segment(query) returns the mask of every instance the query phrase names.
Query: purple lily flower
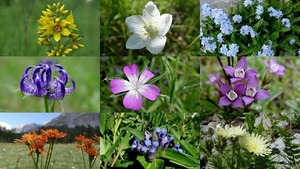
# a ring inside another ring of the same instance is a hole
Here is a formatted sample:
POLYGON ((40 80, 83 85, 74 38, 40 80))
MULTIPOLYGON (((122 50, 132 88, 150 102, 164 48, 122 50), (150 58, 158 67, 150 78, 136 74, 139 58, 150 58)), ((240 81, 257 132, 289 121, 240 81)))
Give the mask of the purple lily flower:
POLYGON ((245 93, 245 96, 242 97, 243 102, 244 100, 245 105, 251 104, 254 100, 262 100, 266 99, 270 97, 270 95, 267 91, 262 89, 258 89, 258 78, 255 76, 253 76, 249 78, 245 93))
POLYGON ((241 97, 240 97, 245 91, 245 85, 241 83, 242 84, 236 84, 233 90, 231 89, 230 85, 226 84, 222 82, 220 82, 221 88, 221 90, 220 90, 223 96, 221 96, 220 100, 218 105, 221 106, 226 106, 232 104, 234 107, 241 108, 243 107, 243 102, 241 97))
POLYGON ((62 66, 58 64, 52 65, 51 66, 47 64, 40 64, 37 66, 30 66, 26 68, 22 76, 20 83, 20 87, 22 94, 26 93, 29 95, 33 95, 39 97, 45 97, 48 99, 55 99, 60 100, 64 98, 65 94, 68 94, 74 91, 75 87, 75 82, 67 73, 63 68, 62 66), (68 88, 66 88, 67 83, 69 78, 71 79, 72 83, 72 87, 68 88), (52 80, 52 76, 55 72, 59 73, 59 76, 53 76, 52 80))
POLYGON ((230 79, 231 83, 236 83, 249 78, 249 76, 252 76, 257 74, 257 71, 250 69, 248 71, 248 67, 247 62, 245 57, 243 57, 238 61, 236 69, 231 66, 224 66, 223 68, 232 78, 230 79))
POLYGON ((155 75, 148 70, 144 70, 139 77, 138 66, 135 64, 131 64, 133 65, 125 66, 123 70, 128 80, 120 79, 114 79, 110 81, 110 86, 112 93, 117 94, 119 93, 128 91, 123 100, 123 105, 128 109, 139 110, 142 106, 142 96, 143 96, 152 101, 156 100, 158 96, 160 93, 160 89, 157 87, 151 84, 145 84, 145 83, 155 76, 155 75))
POLYGON ((272 74, 276 74, 280 76, 284 76, 285 74, 284 69, 285 71, 285 67, 284 66, 279 64, 274 60, 271 58, 269 63, 268 63, 264 61, 263 64, 267 66, 269 68, 269 72, 272 74))

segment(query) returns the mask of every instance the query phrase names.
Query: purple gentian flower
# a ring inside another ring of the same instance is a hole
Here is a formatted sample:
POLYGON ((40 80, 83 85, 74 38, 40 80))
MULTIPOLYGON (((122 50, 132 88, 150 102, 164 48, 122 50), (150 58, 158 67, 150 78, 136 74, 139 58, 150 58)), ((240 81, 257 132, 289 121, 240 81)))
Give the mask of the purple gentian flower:
POLYGON ((209 74, 209 80, 205 83, 207 84, 211 84, 215 86, 217 86, 219 84, 220 78, 220 76, 221 78, 220 73, 216 73, 214 74, 209 74))
POLYGON ((222 82, 220 82, 221 88, 221 90, 220 90, 223 96, 221 96, 220 100, 218 105, 221 106, 226 106, 232 104, 234 107, 241 108, 243 107, 243 102, 241 97, 240 97, 245 91, 245 85, 241 83, 240 84, 236 84, 233 90, 231 89, 230 85, 226 84, 222 82))
POLYGON ((284 66, 277 63, 276 62, 276 61, 271 58, 269 63, 265 62, 262 63, 265 65, 269 68, 269 72, 273 74, 276 74, 280 76, 284 76, 285 74, 284 69, 285 71, 285 67, 284 66))
POLYGON ((123 70, 126 76, 129 80, 119 79, 114 79, 110 81, 110 86, 112 93, 117 94, 119 93, 128 91, 123 100, 123 105, 128 109, 139 110, 142 106, 142 96, 144 96, 148 99, 152 101, 156 100, 158 95, 160 94, 160 89, 157 87, 151 84, 145 84, 145 83, 155 76, 155 75, 148 70, 144 70, 139 77, 138 66, 135 64, 131 64, 133 65, 125 66, 123 70))
POLYGON ((245 79, 248 79, 248 77, 256 75, 258 73, 255 70, 251 69, 247 70, 248 68, 247 62, 245 57, 243 57, 238 61, 236 69, 230 66, 224 66, 223 68, 232 78, 230 79, 231 83, 236 83, 241 81, 245 79))
POLYGON ((266 99, 270 97, 270 95, 267 91, 262 89, 258 89, 258 80, 256 76, 253 76, 249 78, 246 89, 245 94, 246 95, 242 97, 243 102, 244 100, 245 105, 251 104, 254 100, 262 100, 266 99))
POLYGON ((55 99, 60 100, 64 98, 65 94, 68 94, 75 90, 75 82, 68 74, 63 68, 61 65, 57 64, 49 66, 48 64, 40 64, 37 66, 30 66, 26 68, 22 76, 20 83, 20 87, 22 94, 26 93, 29 95, 33 95, 39 97, 45 97, 48 99, 55 99), (67 83, 69 78, 71 79, 72 83, 72 87, 68 88, 66 88, 67 83), (55 72, 59 72, 59 76, 52 76, 55 72))

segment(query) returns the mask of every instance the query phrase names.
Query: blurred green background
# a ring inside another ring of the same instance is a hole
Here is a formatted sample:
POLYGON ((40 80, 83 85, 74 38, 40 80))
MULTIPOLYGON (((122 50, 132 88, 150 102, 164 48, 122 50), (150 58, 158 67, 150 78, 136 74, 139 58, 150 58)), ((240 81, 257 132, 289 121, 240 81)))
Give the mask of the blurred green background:
MULTIPOLYGON (((76 87, 75 91, 68 95, 67 94, 63 100, 64 108, 64 112, 99 112, 100 107, 99 106, 100 93, 99 90, 99 69, 100 57, 69 57, 63 58, 59 57, 53 59, 58 61, 75 81, 76 83, 76 87)), ((24 98, 20 91, 19 83, 21 78, 24 71, 27 66, 35 65, 43 58, 37 57, 0 57, 0 70, 1 74, 0 85, 1 92, 0 93, 0 111, 11 112, 44 112, 44 102, 42 98, 38 98, 33 96, 24 98)), ((58 102, 56 103, 55 111, 60 112, 61 110, 58 102)))
MULTIPOLYGON (((200 55, 200 46, 199 39, 200 21, 199 16, 200 14, 199 1, 195 0, 154 0, 154 2, 160 11, 161 14, 170 13, 173 17, 173 21, 170 29, 167 34, 167 40, 166 45, 163 50, 159 55, 178 56, 196 56, 200 55)), ((147 0, 100 0, 100 21, 101 25, 100 32, 101 30, 100 43, 100 52, 102 56, 122 56, 153 55, 145 49, 137 50, 129 50, 125 48, 126 41, 132 33, 128 29, 125 23, 125 18, 134 15, 141 15, 145 5, 150 1, 147 0)))
POLYGON ((99 56, 99 39, 100 35, 99 12, 99 0, 86 0, 74 1, 62 0, 58 1, 50 0, 45 1, 27 0, 0 0, 0 14, 1 20, 0 25, 1 29, 0 36, 0 56, 46 56, 46 52, 49 47, 38 45, 37 40, 38 36, 37 32, 39 24, 37 21, 42 14, 41 10, 45 10, 48 4, 52 5, 55 2, 61 2, 61 4, 65 4, 65 9, 72 10, 76 24, 79 30, 79 35, 84 37, 81 42, 86 46, 84 47, 72 52, 68 55, 85 56, 99 56))
POLYGON ((100 86, 101 95, 100 98, 100 112, 130 112, 131 110, 126 109, 123 105, 123 101, 124 95, 116 97, 110 97, 113 95, 110 89, 109 83, 111 79, 119 78, 128 80, 123 71, 123 67, 134 63, 138 65, 140 74, 145 68, 155 74, 155 77, 146 83, 150 84, 151 83, 160 88, 160 95, 156 101, 151 101, 147 99, 143 98, 143 106, 138 112, 168 112, 181 114, 185 112, 189 113, 198 112, 200 109, 199 85, 200 75, 200 66, 198 57, 186 57, 182 58, 166 57, 152 57, 141 56, 137 57, 101 57, 100 78, 101 79, 100 86), (158 81, 151 82, 154 79, 158 81))

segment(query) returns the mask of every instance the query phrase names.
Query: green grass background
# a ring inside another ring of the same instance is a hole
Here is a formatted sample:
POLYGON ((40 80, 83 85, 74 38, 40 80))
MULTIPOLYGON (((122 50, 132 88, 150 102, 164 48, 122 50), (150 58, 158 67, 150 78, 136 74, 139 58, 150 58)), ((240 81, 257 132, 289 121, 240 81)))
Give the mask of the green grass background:
POLYGON ((62 0, 58 1, 52 0, 43 1, 29 0, 24 1, 22 0, 4 0, 0 2, 0 12, 1 20, 0 25, 1 29, 0 36, 0 56, 45 56, 48 49, 48 47, 39 45, 37 41, 38 36, 37 32, 39 24, 37 21, 42 14, 41 10, 45 10, 48 4, 52 5, 55 2, 61 2, 61 4, 65 4, 65 9, 72 10, 76 24, 79 30, 79 35, 84 37, 81 42, 86 46, 73 52, 69 55, 86 56, 99 56, 99 39, 100 35, 99 14, 99 0, 93 0, 89 2, 85 0, 75 1, 62 0))
MULTIPOLYGON (((64 68, 68 73, 76 82, 76 87, 75 91, 68 95, 63 99, 64 107, 64 112, 99 112, 100 107, 99 106, 100 93, 99 90, 99 69, 100 57, 67 57, 65 58, 55 58, 64 68)), ((0 107, 1 111, 10 112, 44 112, 44 102, 42 98, 38 98, 33 96, 24 98, 21 93, 19 85, 23 72, 27 66, 36 65, 41 58, 37 57, 0 57, 0 73, 1 71, 0 86, 1 90, 0 95, 0 107)), ((57 102, 55 111, 61 112, 61 110, 57 102)))
MULTIPOLYGON (((22 144, 10 143, 0 143, 0 151, 1 149, 0 158, 0 168, 5 169, 34 169, 34 165, 31 157, 27 156, 28 152, 28 147, 22 144)), ((74 143, 69 144, 54 144, 54 147, 52 157, 49 168, 56 169, 82 169, 84 168, 80 149, 74 147, 77 145, 74 143)), ((100 161, 98 156, 93 168, 96 169, 100 167, 100 161)), ((88 159, 84 153, 86 160, 85 158, 86 164, 88 159)), ((45 148, 48 150, 48 144, 45 148)), ((45 157, 43 162, 45 162, 46 157, 45 157)), ((44 155, 46 156, 46 152, 44 155)))
MULTIPOLYGON (((154 0, 153 2, 156 4, 161 14, 167 13, 172 14, 173 18, 172 24, 167 36, 167 40, 166 45, 163 50, 159 55, 178 56, 191 56, 200 55, 200 46, 199 39, 200 21, 199 16, 200 14, 199 1, 193 0, 154 0)), ((125 23, 125 18, 134 15, 141 15, 145 5, 150 1, 147 0, 100 0, 100 9, 101 37, 100 43, 101 47, 100 50, 101 55, 110 56, 122 56, 153 55, 145 49, 137 50, 129 50, 125 48, 125 45, 127 40, 131 34, 128 29, 125 23)))

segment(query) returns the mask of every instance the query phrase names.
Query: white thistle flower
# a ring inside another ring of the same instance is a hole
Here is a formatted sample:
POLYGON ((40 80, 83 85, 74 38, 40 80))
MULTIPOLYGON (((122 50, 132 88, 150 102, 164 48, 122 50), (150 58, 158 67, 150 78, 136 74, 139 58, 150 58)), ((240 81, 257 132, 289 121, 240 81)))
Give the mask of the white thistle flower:
POLYGON ((126 43, 126 49, 140 49, 145 47, 150 53, 155 54, 160 53, 165 45, 166 41, 166 34, 170 28, 172 21, 172 14, 166 14, 160 15, 160 12, 156 6, 151 0, 146 5, 143 11, 143 15, 137 15, 131 16, 126 18, 125 22, 129 29, 133 34, 129 38, 126 43))
POLYGON ((245 134, 246 133, 245 129, 244 129, 240 126, 229 126, 228 124, 223 128, 220 124, 216 126, 215 131, 218 136, 228 139, 230 138, 234 138, 239 137, 245 134))
POLYGON ((269 147, 269 143, 266 142, 268 141, 261 136, 257 134, 253 133, 250 134, 246 134, 242 137, 240 138, 240 142, 241 146, 245 148, 250 152, 254 153, 256 155, 261 156, 265 156, 271 154, 271 150, 272 151, 269 147))

